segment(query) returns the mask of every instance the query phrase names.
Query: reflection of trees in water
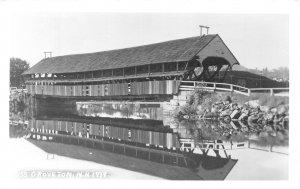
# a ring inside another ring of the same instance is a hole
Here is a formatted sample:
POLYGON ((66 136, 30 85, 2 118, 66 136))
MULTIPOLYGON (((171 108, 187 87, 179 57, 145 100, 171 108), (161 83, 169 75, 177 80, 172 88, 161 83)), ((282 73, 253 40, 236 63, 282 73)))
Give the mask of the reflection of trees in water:
POLYGON ((122 116, 127 117, 128 117, 134 114, 135 112, 135 105, 133 104, 122 104, 124 105, 119 105, 120 107, 119 109, 122 116))
POLYGON ((222 135, 223 129, 222 127, 219 127, 217 122, 211 122, 211 124, 207 124, 206 122, 202 121, 197 121, 198 126, 201 134, 201 139, 204 140, 227 140, 225 139, 227 138, 222 135))
MULTIPOLYGON (((180 121, 177 125, 176 123, 177 127, 184 127, 189 136, 196 141, 198 140, 202 140, 203 138, 203 131, 202 129, 198 127, 198 125, 197 121, 193 120, 184 120, 180 121)), ((180 132, 179 135, 181 135, 180 132)))
MULTIPOLYGON (((16 93, 10 95, 9 108, 9 119, 12 121, 17 122, 21 121, 23 122, 32 119, 32 109, 31 104, 32 106, 32 97, 26 94, 22 93, 16 93)), ((25 136, 28 132, 25 128, 27 127, 20 123, 21 124, 15 125, 10 124, 9 127, 9 136, 12 138, 17 138, 25 136)))
POLYGON ((82 116, 86 115, 87 113, 86 107, 85 109, 83 106, 80 106, 78 110, 79 115, 82 116))
POLYGON ((122 103, 120 102, 119 104, 115 103, 115 104, 108 103, 98 104, 79 104, 77 110, 79 115, 83 116, 88 115, 103 113, 113 116, 114 114, 118 113, 123 117, 129 118, 130 117, 136 114, 139 117, 143 119, 148 119, 147 115, 149 115, 151 120, 152 119, 156 119, 157 115, 157 108, 150 107, 146 108, 141 108, 135 104, 122 103))
POLYGON ((9 116, 10 120, 17 121, 22 120, 22 121, 31 119, 33 115, 32 114, 32 102, 33 100, 31 96, 23 93, 16 93, 10 95, 9 108, 9 112, 10 112, 9 116))
POLYGON ((79 105, 78 114, 81 116, 90 115, 100 113, 105 113, 109 115, 112 115, 117 112, 116 111, 115 108, 113 108, 112 104, 81 104, 79 105))
MULTIPOLYGON (((112 104, 100 104, 102 105, 98 105, 100 106, 98 110, 102 113, 105 113, 109 115, 114 115, 112 114, 116 113, 116 109, 114 108, 112 104)), ((98 113, 97 111, 96 113, 98 113)))
POLYGON ((26 129, 28 128, 22 124, 17 124, 19 125, 9 125, 9 137, 12 138, 20 138, 25 136, 30 132, 26 129))

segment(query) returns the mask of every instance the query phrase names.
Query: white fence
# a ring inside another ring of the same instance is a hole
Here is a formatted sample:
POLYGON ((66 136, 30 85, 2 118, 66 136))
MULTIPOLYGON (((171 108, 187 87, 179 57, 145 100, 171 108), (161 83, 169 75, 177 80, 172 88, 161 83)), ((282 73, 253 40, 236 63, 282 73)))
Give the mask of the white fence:
POLYGON ((196 141, 192 139, 180 139, 181 149, 181 150, 188 149, 192 149, 197 148, 205 150, 211 149, 214 150, 232 150, 239 149, 248 148, 248 142, 241 142, 237 143, 225 142, 221 141, 219 142, 216 140, 206 140, 196 141))
POLYGON ((250 149, 266 151, 275 153, 279 153, 288 155, 288 147, 284 146, 277 146, 269 145, 261 146, 263 145, 258 145, 256 141, 250 140, 243 142, 229 142, 213 140, 202 140, 196 141, 192 139, 180 139, 180 143, 181 145, 180 149, 183 150, 188 149, 186 150, 198 149, 196 148, 203 150, 214 150, 218 151, 244 149, 250 149))
POLYGON ((248 88, 232 84, 222 83, 207 82, 189 81, 181 81, 181 83, 179 89, 181 91, 192 91, 196 89, 202 89, 210 91, 218 91, 233 92, 249 96, 253 93, 268 93, 272 96, 278 94, 276 93, 285 92, 289 92, 289 88, 248 88))

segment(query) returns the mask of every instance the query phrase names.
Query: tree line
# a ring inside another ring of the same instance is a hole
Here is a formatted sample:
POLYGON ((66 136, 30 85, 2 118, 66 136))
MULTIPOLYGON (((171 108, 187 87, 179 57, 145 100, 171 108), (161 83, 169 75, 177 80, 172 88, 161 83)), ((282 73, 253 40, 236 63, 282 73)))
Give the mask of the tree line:
POLYGON ((259 69, 250 69, 250 72, 260 75, 261 74, 266 77, 271 78, 269 79, 274 79, 283 82, 288 82, 289 80, 289 68, 287 67, 282 67, 271 69, 271 70, 266 67, 267 68, 259 69))
POLYGON ((23 60, 19 58, 13 58, 15 57, 11 58, 10 59, 10 87, 15 87, 19 88, 24 87, 25 83, 23 76, 22 78, 22 73, 29 69, 29 63, 25 60, 23 60))

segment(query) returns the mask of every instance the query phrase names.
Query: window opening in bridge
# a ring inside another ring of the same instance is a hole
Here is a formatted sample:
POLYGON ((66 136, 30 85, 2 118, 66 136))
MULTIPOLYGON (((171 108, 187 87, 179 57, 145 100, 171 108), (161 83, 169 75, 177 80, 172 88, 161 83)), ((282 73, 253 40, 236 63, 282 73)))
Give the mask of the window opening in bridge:
POLYGON ((103 77, 111 77, 112 75, 112 70, 103 70, 103 77))
POLYGON ((163 64, 153 64, 151 65, 150 66, 150 72, 153 73, 162 72, 163 70, 163 64))
POLYGON ((83 79, 84 78, 84 74, 82 73, 78 73, 77 76, 78 79, 83 79))
POLYGON ((177 64, 173 62, 169 63, 166 63, 164 66, 164 72, 169 72, 178 70, 177 69, 177 64))
POLYGON ((76 74, 68 74, 68 78, 71 79, 76 79, 76 74))
POLYGON ((125 68, 125 75, 135 75, 135 67, 128 67, 130 68, 125 68))
POLYGON ((86 78, 92 78, 93 76, 92 72, 86 72, 86 78))
POLYGON ((93 76, 95 77, 93 78, 98 78, 102 77, 102 71, 100 70, 98 71, 94 71, 93 76))
POLYGON ((117 69, 114 69, 113 72, 113 76, 123 76, 123 69, 121 68, 117 69))
POLYGON ((137 74, 145 74, 149 73, 148 66, 148 65, 144 66, 138 66, 137 69, 137 74))

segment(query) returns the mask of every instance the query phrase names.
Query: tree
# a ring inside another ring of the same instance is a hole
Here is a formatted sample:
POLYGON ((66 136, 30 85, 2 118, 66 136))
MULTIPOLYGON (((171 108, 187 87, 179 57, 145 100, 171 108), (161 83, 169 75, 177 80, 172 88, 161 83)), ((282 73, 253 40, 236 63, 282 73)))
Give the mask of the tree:
POLYGON ((266 67, 264 68, 263 68, 262 72, 264 76, 267 76, 269 73, 268 68, 266 67))
POLYGON ((20 58, 10 58, 10 87, 18 87, 18 88, 25 84, 24 79, 22 76, 22 73, 27 70, 29 69, 29 65, 27 61, 19 59, 20 58))

